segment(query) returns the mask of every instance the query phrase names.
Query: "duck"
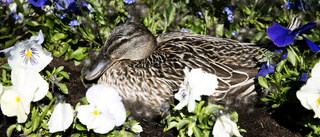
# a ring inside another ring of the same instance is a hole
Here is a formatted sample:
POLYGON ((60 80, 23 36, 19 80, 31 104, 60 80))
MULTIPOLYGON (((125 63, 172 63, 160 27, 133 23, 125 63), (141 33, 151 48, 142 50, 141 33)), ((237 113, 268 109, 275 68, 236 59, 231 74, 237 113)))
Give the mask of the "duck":
MULTIPOLYGON (((221 38, 205 35, 180 32, 174 32, 162 34, 152 34, 150 30, 140 23, 134 22, 127 22, 118 26, 113 29, 105 42, 93 64, 85 71, 84 78, 88 81, 98 79, 97 83, 112 87, 117 90, 122 99, 126 109, 130 111, 136 115, 144 118, 153 116, 168 107, 168 103, 174 103, 174 95, 179 89, 184 80, 185 75, 183 71, 184 68, 193 69, 201 68, 204 72, 216 75, 218 80, 218 85, 217 92, 209 97, 211 101, 216 102, 223 100, 227 100, 228 97, 233 98, 229 100, 250 100, 247 98, 257 96, 255 77, 259 70, 258 60, 263 57, 259 51, 265 52, 269 50, 267 46, 261 46, 250 43, 242 43, 238 41, 226 38, 221 38)), ((236 104, 229 101, 223 101, 233 107, 236 104)))

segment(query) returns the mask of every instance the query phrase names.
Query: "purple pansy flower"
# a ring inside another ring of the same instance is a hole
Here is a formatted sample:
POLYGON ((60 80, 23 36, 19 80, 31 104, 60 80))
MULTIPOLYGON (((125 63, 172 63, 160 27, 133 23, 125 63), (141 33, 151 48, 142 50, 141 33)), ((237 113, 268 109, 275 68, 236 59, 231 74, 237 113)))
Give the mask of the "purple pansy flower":
POLYGON ((282 60, 286 59, 286 58, 288 54, 288 52, 286 48, 284 47, 279 47, 281 48, 277 48, 276 47, 275 52, 280 54, 281 52, 282 54, 280 58, 282 60))
MULTIPOLYGON (((309 31, 314 28, 315 28, 316 24, 316 22, 310 22, 304 25, 299 27, 292 30, 289 29, 278 24, 279 23, 274 22, 272 26, 267 29, 267 34, 269 38, 273 41, 273 43, 279 47, 283 47, 293 43, 293 42, 297 35, 301 35, 300 36, 304 33, 309 31)), ((305 37, 303 35, 303 39, 305 40, 307 44, 313 52, 318 52, 316 51, 320 50, 320 47, 305 37)))
POLYGON ((273 73, 275 71, 275 67, 271 64, 270 65, 270 61, 268 61, 263 64, 262 65, 260 69, 260 70, 256 76, 257 79, 259 76, 265 77, 267 74, 273 73))

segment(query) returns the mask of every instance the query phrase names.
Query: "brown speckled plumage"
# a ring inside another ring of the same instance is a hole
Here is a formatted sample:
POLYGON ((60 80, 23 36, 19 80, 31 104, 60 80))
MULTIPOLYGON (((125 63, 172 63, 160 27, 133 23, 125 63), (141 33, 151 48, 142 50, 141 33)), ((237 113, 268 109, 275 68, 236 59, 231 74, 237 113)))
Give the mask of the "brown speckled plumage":
MULTIPOLYGON (((134 46, 131 45, 124 49, 134 51, 126 53, 122 50, 116 51, 115 49, 123 44, 130 44, 129 42, 153 41, 153 36, 149 31, 146 33, 140 31, 147 31, 143 26, 137 23, 126 23, 126 24, 116 27, 111 33, 105 45, 102 50, 100 58, 108 58, 115 59, 104 71, 100 71, 101 75, 98 82, 112 87, 116 89, 122 97, 125 104, 132 111, 136 109, 134 104, 138 104, 139 107, 159 108, 164 103, 173 100, 173 95, 179 88, 184 79, 183 69, 186 67, 193 68, 201 68, 205 71, 217 75, 219 83, 218 91, 230 91, 226 94, 234 94, 233 96, 240 98, 246 96, 257 95, 254 91, 253 80, 258 71, 257 60, 261 57, 259 50, 265 51, 267 49, 250 44, 246 44, 233 40, 213 37, 204 35, 185 33, 172 33, 155 35, 156 41, 153 49, 148 52, 143 52, 145 45, 136 42, 134 46), (137 54, 141 52, 130 49, 130 47, 142 50, 141 54, 147 54, 139 60, 133 55, 135 59, 130 59, 130 55, 119 56, 119 53, 123 54, 137 54), (124 33, 127 33, 122 35, 123 28, 127 28, 124 33), (145 35, 152 35, 144 40, 145 35), (138 36, 139 41, 132 41, 138 36), (122 42, 111 42, 118 40, 122 42), (127 39, 120 39, 125 36, 127 39)), ((214 100, 222 99, 225 94, 217 93, 210 97, 214 100)), ((93 68, 91 68, 86 75, 87 80, 89 76, 93 68)), ((94 74, 96 79, 99 75, 94 74)))

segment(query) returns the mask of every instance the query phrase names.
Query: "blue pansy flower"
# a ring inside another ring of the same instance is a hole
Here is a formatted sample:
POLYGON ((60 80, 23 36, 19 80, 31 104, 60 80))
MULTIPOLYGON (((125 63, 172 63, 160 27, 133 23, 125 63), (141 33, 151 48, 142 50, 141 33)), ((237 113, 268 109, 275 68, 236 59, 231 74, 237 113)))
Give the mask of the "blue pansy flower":
POLYGON ((203 16, 202 12, 198 11, 197 13, 199 16, 203 16))
POLYGON ((305 82, 306 82, 308 78, 306 77, 310 74, 306 72, 304 73, 303 73, 300 79, 300 81, 305 82))
POLYGON ((228 21, 233 21, 234 17, 232 15, 228 15, 228 21))
POLYGON ((295 5, 295 3, 293 2, 289 2, 284 4, 284 8, 289 9, 293 9, 295 5))
POLYGON ((303 9, 306 10, 307 9, 311 9, 312 8, 311 3, 311 1, 305 0, 296 0, 296 3, 298 4, 296 4, 299 9, 303 9))
POLYGON ((13 10, 8 14, 11 15, 17 13, 15 12, 17 11, 13 10))
POLYGON ((1 0, 4 4, 11 3, 13 1, 9 0, 1 0))
POLYGON ((268 61, 263 64, 262 65, 257 75, 256 76, 257 79, 259 76, 265 77, 267 74, 273 73, 275 71, 275 67, 271 64, 270 65, 270 61, 268 61))
POLYGON ((224 10, 224 12, 228 13, 226 14, 228 15, 232 15, 233 13, 229 7, 225 7, 224 10))
POLYGON ((136 1, 134 0, 124 0, 122 1, 127 4, 131 4, 136 1))
POLYGON ((72 20, 74 21, 70 21, 70 23, 68 25, 72 27, 74 26, 78 26, 79 24, 77 20, 72 20))
POLYGON ((30 3, 36 7, 41 7, 46 3, 49 1, 47 0, 29 0, 30 3))
POLYGON ((131 16, 130 13, 129 15, 128 13, 127 18, 129 18, 130 20, 131 16))
POLYGON ((279 47, 281 48, 277 48, 276 47, 275 52, 280 54, 281 52, 282 54, 280 58, 282 60, 286 59, 286 58, 288 54, 288 52, 286 48, 284 47, 279 47))
POLYGON ((18 15, 16 15, 12 17, 16 20, 21 18, 20 17, 19 15, 18 15))
POLYGON ((236 31, 234 31, 231 33, 233 37, 234 36, 235 36, 239 33, 236 31))
MULTIPOLYGON (((267 34, 269 38, 273 41, 273 43, 279 47, 283 47, 293 43, 293 42, 297 35, 301 35, 300 36, 304 33, 309 31, 314 28, 315 28, 316 24, 315 22, 310 22, 304 25, 299 27, 292 30, 289 29, 278 24, 279 23, 274 22, 272 26, 267 29, 267 34)), ((316 51, 320 50, 320 47, 305 37, 303 35, 303 38, 306 42, 307 44, 313 52, 318 52, 316 51)))

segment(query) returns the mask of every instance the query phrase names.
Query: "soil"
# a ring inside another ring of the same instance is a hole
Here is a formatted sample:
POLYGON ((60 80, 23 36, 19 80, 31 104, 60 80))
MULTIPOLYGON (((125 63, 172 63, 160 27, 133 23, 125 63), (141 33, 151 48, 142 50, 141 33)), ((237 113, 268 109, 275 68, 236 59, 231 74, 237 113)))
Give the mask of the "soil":
MULTIPOLYGON (((245 112, 239 113, 239 120, 237 124, 243 129, 247 130, 247 133, 240 133, 245 137, 277 137, 284 136, 289 137, 302 136, 292 126, 292 124, 285 122, 287 121, 280 120, 287 115, 285 112, 279 114, 274 110, 272 110, 267 106, 257 108, 254 112, 247 113, 245 112)), ((68 72, 70 76, 70 80, 63 81, 69 89, 69 95, 65 96, 65 100, 73 106, 74 106, 79 102, 82 97, 84 97, 87 89, 81 81, 80 77, 81 73, 81 67, 74 66, 74 61, 64 61, 64 57, 59 58, 54 58, 49 65, 50 68, 64 66, 64 71, 68 72)), ((149 126, 147 122, 140 122, 143 128, 143 132, 139 135, 142 137, 173 137, 177 136, 178 131, 171 130, 163 133, 163 127, 159 125, 160 126, 149 126)), ((15 123, 16 119, 14 116, 10 118, 5 116, 0 113, 0 136, 6 136, 6 129, 11 125, 15 123)), ((90 87, 90 83, 86 86, 90 87)))

